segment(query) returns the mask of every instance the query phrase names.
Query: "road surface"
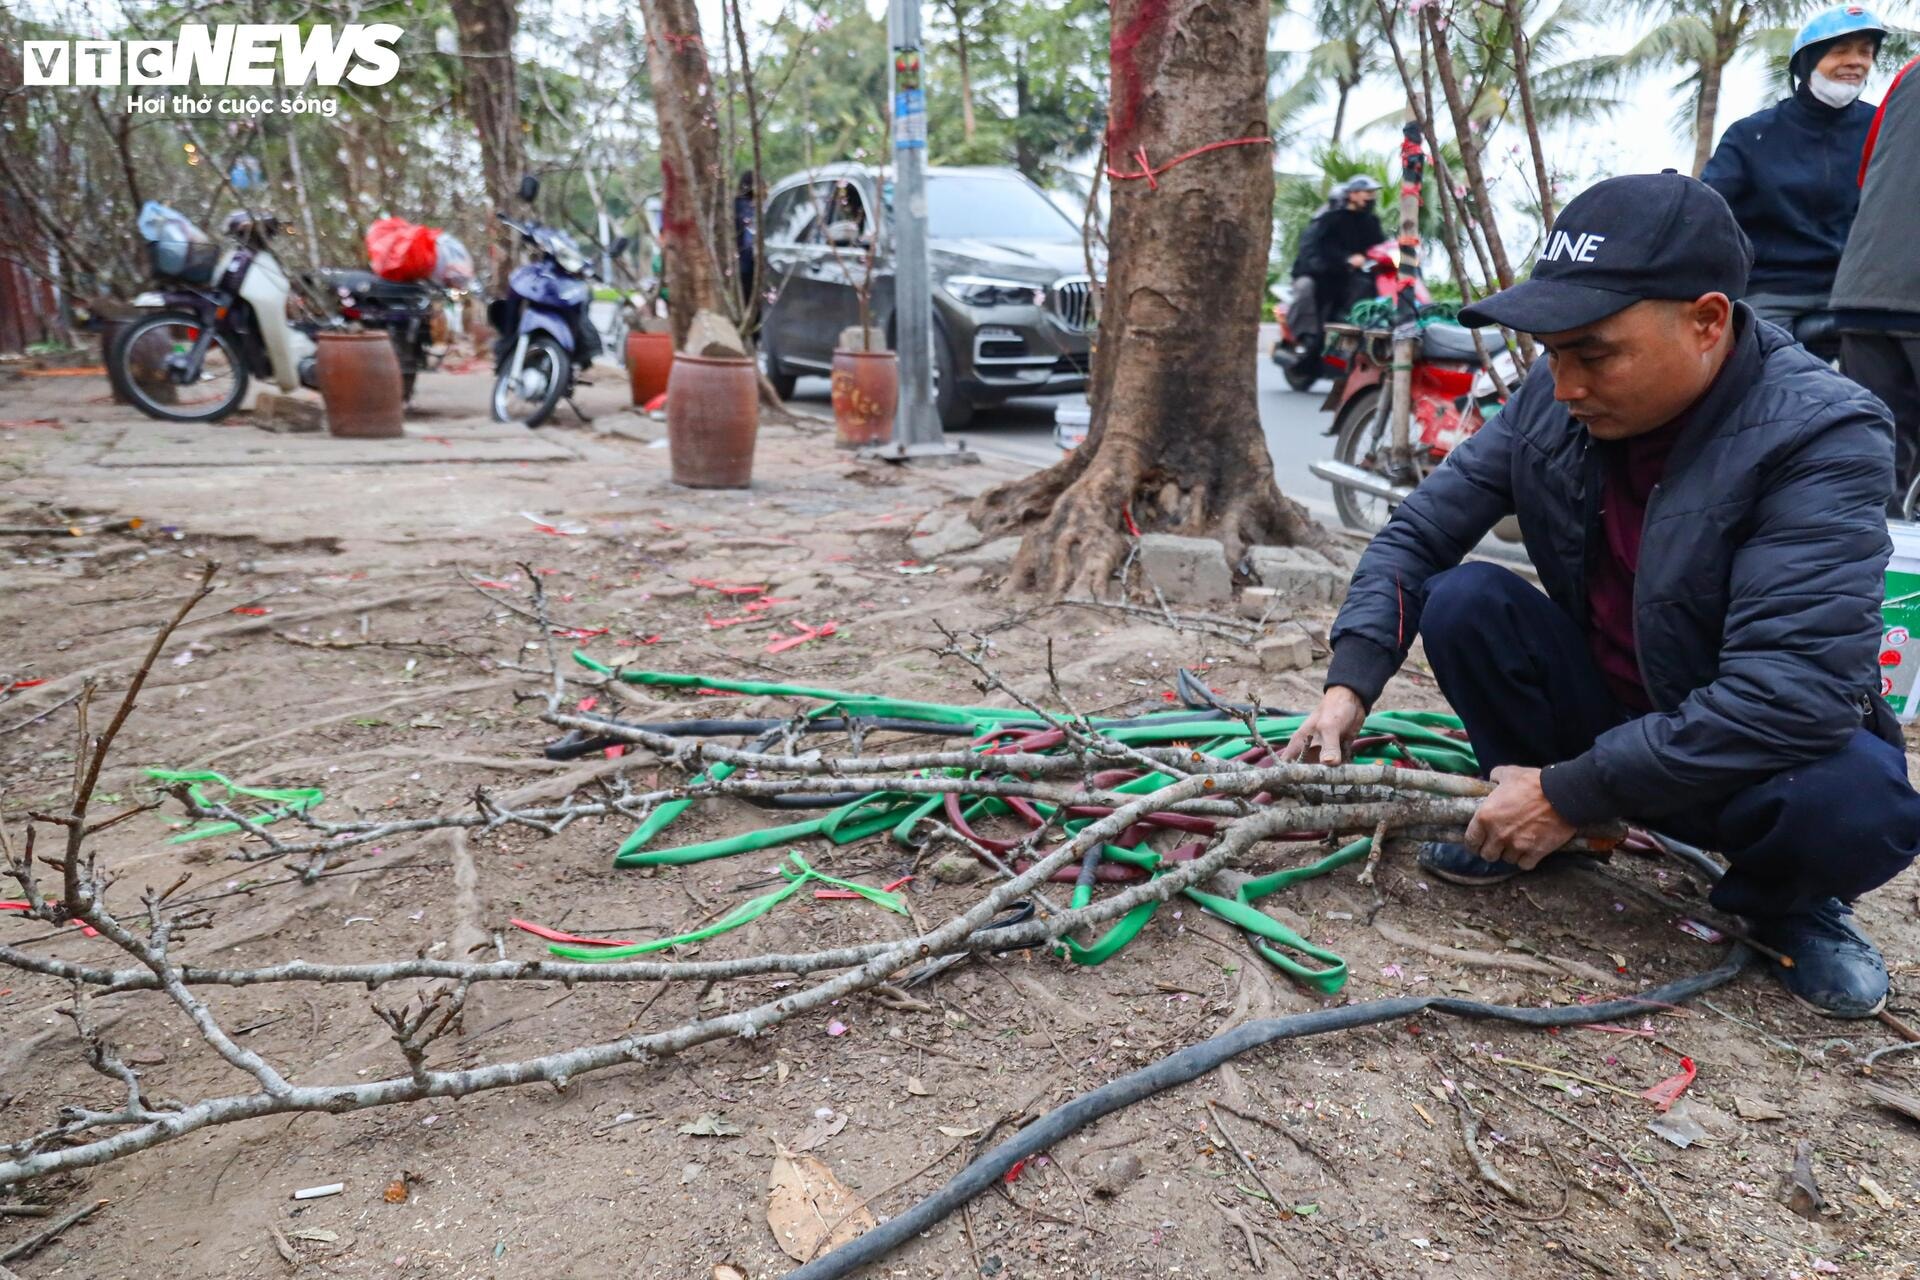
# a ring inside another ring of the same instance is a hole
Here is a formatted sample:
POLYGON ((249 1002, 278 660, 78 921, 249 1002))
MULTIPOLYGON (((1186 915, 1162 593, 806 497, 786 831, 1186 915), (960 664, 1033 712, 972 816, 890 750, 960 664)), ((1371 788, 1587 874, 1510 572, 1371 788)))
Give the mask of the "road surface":
MULTIPOLYGON (((1333 440, 1325 434, 1333 415, 1319 411, 1329 383, 1322 381, 1313 394, 1292 391, 1267 355, 1275 333, 1272 326, 1262 326, 1258 367, 1258 400, 1260 416, 1282 492, 1304 504, 1322 523, 1339 524, 1328 484, 1310 473, 1308 464, 1331 456, 1333 440)), ((956 434, 976 451, 1017 459, 1042 468, 1062 457, 1053 440, 1053 408, 1069 398, 1026 398, 977 413, 973 424, 956 434)), ((800 378, 794 399, 826 406, 830 401, 829 382, 823 378, 800 378)))

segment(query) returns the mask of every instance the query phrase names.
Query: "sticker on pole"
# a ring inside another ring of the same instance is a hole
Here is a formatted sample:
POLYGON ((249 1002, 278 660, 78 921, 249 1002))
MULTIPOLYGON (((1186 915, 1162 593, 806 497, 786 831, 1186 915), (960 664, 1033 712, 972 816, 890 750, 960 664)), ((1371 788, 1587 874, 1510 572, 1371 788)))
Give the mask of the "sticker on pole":
POLYGON ((920 50, 916 47, 904 47, 895 50, 895 86, 893 120, 895 150, 925 149, 927 138, 926 108, 924 91, 922 87, 920 50))

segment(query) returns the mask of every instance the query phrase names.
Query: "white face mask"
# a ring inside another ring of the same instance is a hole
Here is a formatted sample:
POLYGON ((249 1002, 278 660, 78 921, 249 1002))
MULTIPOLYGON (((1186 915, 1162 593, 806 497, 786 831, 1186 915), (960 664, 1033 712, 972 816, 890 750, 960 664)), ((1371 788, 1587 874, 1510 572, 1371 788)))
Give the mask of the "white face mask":
POLYGON ((1814 97, 1827 106, 1838 109, 1847 106, 1856 100, 1863 91, 1864 83, 1850 83, 1831 79, 1815 69, 1810 73, 1809 88, 1814 97))

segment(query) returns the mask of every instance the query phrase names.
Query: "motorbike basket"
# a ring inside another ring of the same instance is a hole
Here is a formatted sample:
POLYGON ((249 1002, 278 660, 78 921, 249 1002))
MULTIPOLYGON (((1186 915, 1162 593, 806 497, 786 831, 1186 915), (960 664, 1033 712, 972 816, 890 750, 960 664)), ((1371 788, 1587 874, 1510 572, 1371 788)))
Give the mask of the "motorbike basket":
POLYGON ((221 247, 214 243, 171 239, 148 242, 152 266, 156 276, 202 285, 211 283, 221 254, 221 247))

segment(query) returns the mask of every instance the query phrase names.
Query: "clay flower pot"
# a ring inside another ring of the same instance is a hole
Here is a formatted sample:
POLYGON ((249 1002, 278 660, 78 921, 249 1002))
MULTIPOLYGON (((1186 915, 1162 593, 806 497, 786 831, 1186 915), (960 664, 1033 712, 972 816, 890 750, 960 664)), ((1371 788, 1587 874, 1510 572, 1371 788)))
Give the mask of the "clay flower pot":
POLYGON ((389 336, 383 332, 317 334, 316 380, 326 411, 329 432, 336 437, 395 438, 403 436, 404 389, 399 363, 389 336))
POLYGON ((625 356, 632 403, 636 407, 644 407, 666 390, 674 357, 672 334, 631 331, 627 334, 625 356))
POLYGON ((758 422, 759 388, 755 362, 745 357, 706 357, 675 353, 668 382, 667 421, 672 482, 692 488, 745 488, 750 486, 758 422))
POLYGON ((834 350, 831 381, 837 447, 852 449, 887 443, 892 437, 899 392, 898 357, 891 351, 834 350))

